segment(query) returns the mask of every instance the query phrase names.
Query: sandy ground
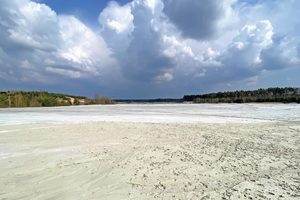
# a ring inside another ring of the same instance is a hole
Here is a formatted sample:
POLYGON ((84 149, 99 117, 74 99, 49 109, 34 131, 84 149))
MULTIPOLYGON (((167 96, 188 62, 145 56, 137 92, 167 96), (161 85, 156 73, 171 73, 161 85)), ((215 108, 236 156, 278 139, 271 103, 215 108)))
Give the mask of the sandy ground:
POLYGON ((1 139, 0 146, 0 199, 129 199, 300 199, 300 122, 236 123, 217 124, 199 123, 190 124, 164 123, 95 122, 82 124, 40 124, 10 125, 2 126, 0 132, 1 139))
POLYGON ((40 123, 61 123, 65 124, 70 123, 97 122, 101 121, 128 122, 135 122, 182 123, 242 123, 265 122, 299 121, 300 117, 300 104, 127 104, 125 105, 109 105, 105 106, 101 105, 83 106, 49 107, 27 108, 10 108, 0 109, 0 130, 2 125, 10 125, 40 123))

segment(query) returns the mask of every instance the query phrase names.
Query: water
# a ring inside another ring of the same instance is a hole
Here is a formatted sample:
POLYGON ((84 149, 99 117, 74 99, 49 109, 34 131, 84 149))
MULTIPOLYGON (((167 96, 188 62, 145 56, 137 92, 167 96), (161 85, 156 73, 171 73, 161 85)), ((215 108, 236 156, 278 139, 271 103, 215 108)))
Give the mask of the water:
POLYGON ((239 123, 264 122, 279 121, 296 121, 300 120, 300 104, 121 104, 119 105, 109 105, 105 106, 101 105, 85 106, 59 107, 52 107, 48 108, 44 107, 34 108, 12 108, 0 109, 0 126, 6 125, 19 124, 46 123, 78 123, 102 121, 127 122, 144 122, 167 123, 230 123, 234 122, 239 123))

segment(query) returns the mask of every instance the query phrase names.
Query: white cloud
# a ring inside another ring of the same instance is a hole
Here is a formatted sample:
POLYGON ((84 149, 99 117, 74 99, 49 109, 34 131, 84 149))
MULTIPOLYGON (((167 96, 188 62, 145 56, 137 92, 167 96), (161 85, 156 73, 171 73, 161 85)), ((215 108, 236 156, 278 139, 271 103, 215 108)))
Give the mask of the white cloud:
POLYGON ((51 8, 44 4, 36 3, 29 0, 4 0, 0 2, 0 19, 2 26, 0 26, 0 44, 0 59, 4 59, 7 64, 14 68, 15 72, 13 75, 25 82, 35 82, 33 81, 43 82, 42 77, 55 78, 55 73, 48 73, 47 67, 51 66, 57 74, 63 71, 55 71, 58 68, 66 71, 66 77, 76 78, 80 76, 88 77, 92 78, 109 72, 111 67, 116 65, 114 59, 110 57, 111 51, 107 48, 104 39, 94 32, 73 16, 67 15, 57 15, 51 8), (18 72, 17 65, 20 69, 35 70, 35 72, 18 72))
MULTIPOLYGON (((12 22, 10 23, 6 20, 7 27, 7 31, 9 34, 9 41, 21 47, 39 49, 45 51, 55 51, 59 44, 59 35, 58 20, 54 11, 53 11, 47 6, 43 4, 40 4, 26 0, 22 0, 16 1, 13 0, 14 4, 10 7, 8 11, 2 13, 4 14, 9 13, 9 16, 5 16, 2 18, 9 17, 12 22)), ((4 3, 8 1, 4 0, 4 3)))
POLYGON ((48 72, 56 73, 61 75, 66 76, 73 78, 80 78, 81 76, 80 72, 71 70, 61 69, 54 68, 50 67, 46 67, 48 68, 44 69, 48 72))
POLYGON ((145 3, 147 6, 151 8, 152 12, 152 14, 155 14, 156 7, 158 4, 162 4, 163 3, 159 0, 146 0, 145 3))
POLYGON ((220 55, 220 53, 215 51, 214 51, 209 47, 208 49, 204 51, 202 55, 203 57, 203 61, 211 61, 215 60, 216 57, 220 55))
POLYGON ((264 49, 260 52, 260 68, 268 70, 280 70, 280 69, 296 67, 300 65, 300 61, 297 57, 297 51, 293 40, 294 39, 290 40, 287 39, 285 34, 279 33, 277 33, 272 36, 272 43, 270 44, 264 49))
POLYGON ((202 73, 198 73, 193 76, 193 78, 198 78, 205 77, 206 76, 205 72, 206 74, 206 70, 204 68, 202 73))
MULTIPOLYGON (((55 56, 59 59, 63 59, 67 61, 75 68, 79 70, 92 73, 96 73, 102 67, 104 62, 109 62, 110 58, 109 59, 110 52, 106 46, 104 40, 81 22, 73 16, 59 16, 59 25, 61 30, 64 43, 61 48, 55 56)), ((50 64, 49 61, 51 60, 47 60, 48 64, 50 64)), ((53 60, 51 63, 53 64, 53 60)))
MULTIPOLYGON (((102 28, 98 34, 74 16, 66 15, 59 15, 47 5, 26 0, 1 0, 0 5, 0 69, 2 73, 0 82, 6 79, 5 74, 16 81, 21 80, 26 82, 41 82, 47 85, 57 82, 72 85, 67 81, 74 81, 87 84, 110 85, 125 93, 129 85, 134 83, 140 87, 158 87, 155 83, 171 82, 177 92, 181 94, 190 91, 208 90, 216 86, 229 87, 225 85, 231 83, 233 89, 240 84, 254 86, 264 81, 250 77, 258 77, 263 71, 280 70, 288 68, 298 68, 300 64, 300 39, 299 35, 300 27, 299 17, 300 9, 300 1, 246 1, 228 0, 224 1, 218 0, 207 1, 203 0, 189 0, 185 1, 167 0, 135 0, 122 6, 114 1, 109 2, 107 6, 99 15, 98 20, 102 28)), ((160 85, 162 91, 176 91, 166 89, 167 86, 160 85)))
POLYGON ((133 22, 134 17, 131 13, 131 8, 129 4, 123 5, 125 6, 120 6, 117 2, 113 1, 110 1, 107 7, 103 10, 99 16, 99 22, 106 28, 108 28, 116 31, 117 34, 122 33, 127 31, 131 32, 134 28, 133 22))
POLYGON ((54 65, 58 65, 58 63, 54 60, 50 59, 46 59, 44 62, 45 65, 50 66, 54 65))
POLYGON ((184 54, 190 56, 190 57, 194 57, 195 56, 190 46, 189 46, 184 42, 179 42, 176 38, 175 36, 167 37, 169 36, 164 35, 163 38, 163 42, 166 44, 167 48, 162 52, 169 57, 174 57, 180 54, 184 54))
POLYGON ((28 62, 28 60, 24 60, 26 61, 22 61, 19 66, 20 68, 32 70, 35 69, 35 66, 28 62))
POLYGON ((270 22, 266 20, 257 23, 253 25, 246 25, 241 29, 239 34, 233 39, 231 44, 228 47, 226 51, 221 54, 217 59, 226 66, 235 66, 241 68, 257 68, 260 61, 260 52, 272 43, 273 28, 270 22))
POLYGON ((175 48, 174 46, 170 46, 169 48, 163 51, 163 54, 168 57, 172 57, 171 58, 176 56, 180 53, 175 48))
MULTIPOLYGON (((185 85, 198 84, 194 82, 189 82, 186 80, 201 81, 206 81, 208 85, 217 82, 227 83, 231 81, 245 80, 250 77, 256 76, 263 70, 261 66, 263 61, 261 53, 273 43, 273 37, 276 30, 271 21, 266 18, 252 20, 243 16, 243 8, 237 0, 223 1, 214 0, 208 3, 206 2, 190 0, 186 4, 172 0, 155 1, 141 0, 135 0, 131 3, 125 6, 130 6, 131 13, 134 19, 129 27, 134 27, 129 31, 119 32, 114 29, 109 28, 106 23, 108 16, 101 13, 99 17, 101 23, 104 27, 102 34, 109 47, 111 47, 115 57, 119 62, 122 73, 127 79, 131 79, 143 82, 149 82, 162 78, 166 72, 171 70, 179 84, 185 82, 185 85), (200 21, 205 16, 206 11, 197 10, 197 13, 193 13, 193 9, 201 5, 206 5, 211 9, 209 15, 214 17, 203 26, 193 26, 207 21, 200 21), (177 15, 172 14, 182 14, 185 18, 184 20, 177 15), (182 29, 182 27, 191 25, 190 29, 182 29), (213 7, 217 1, 221 7, 213 7), (194 16, 199 16, 191 19, 189 24, 187 20, 194 16), (214 11, 219 10, 218 16, 214 11), (172 10, 173 6, 177 10, 172 10), (190 12, 191 15, 186 14, 190 12)), ((111 15, 116 15, 117 11, 108 6, 107 9, 111 9, 111 15)))
POLYGON ((154 78, 154 81, 157 83, 159 83, 167 81, 172 81, 173 79, 173 75, 170 73, 165 73, 162 75, 158 76, 154 78))

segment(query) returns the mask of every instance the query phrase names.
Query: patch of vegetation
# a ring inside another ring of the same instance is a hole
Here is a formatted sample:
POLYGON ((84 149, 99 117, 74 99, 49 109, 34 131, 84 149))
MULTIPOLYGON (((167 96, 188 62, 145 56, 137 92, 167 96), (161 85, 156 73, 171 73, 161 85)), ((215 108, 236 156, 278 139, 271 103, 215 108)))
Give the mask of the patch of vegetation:
POLYGON ((300 88, 294 88, 290 87, 280 88, 275 88, 261 89, 249 91, 233 91, 204 94, 202 95, 184 95, 184 101, 192 101, 196 103, 248 103, 255 102, 259 103, 270 102, 295 103, 300 103, 300 88))
POLYGON ((116 104, 116 102, 109 98, 105 97, 100 97, 99 94, 96 94, 94 98, 94 99, 93 103, 96 104, 116 104))
POLYGON ((99 99, 93 100, 83 96, 79 96, 69 95, 57 93, 50 93, 42 91, 41 92, 33 91, 29 92, 21 91, 10 91, 6 92, 0 92, 0 108, 15 107, 43 107, 64 106, 79 105, 102 104, 115 104, 115 102, 107 97, 103 97, 99 99))

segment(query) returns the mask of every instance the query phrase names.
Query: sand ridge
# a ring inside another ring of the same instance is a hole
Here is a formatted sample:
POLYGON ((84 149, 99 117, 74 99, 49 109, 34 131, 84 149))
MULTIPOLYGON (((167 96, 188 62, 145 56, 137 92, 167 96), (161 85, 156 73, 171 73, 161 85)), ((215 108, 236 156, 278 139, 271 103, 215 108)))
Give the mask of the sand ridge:
POLYGON ((5 126, 1 129, 13 132, 1 132, 0 178, 0 199, 156 199, 268 199, 300 199, 300 189, 300 122, 265 123, 251 124, 219 124, 139 123, 98 122, 96 123, 54 125, 48 124, 20 125, 16 126, 5 126))

